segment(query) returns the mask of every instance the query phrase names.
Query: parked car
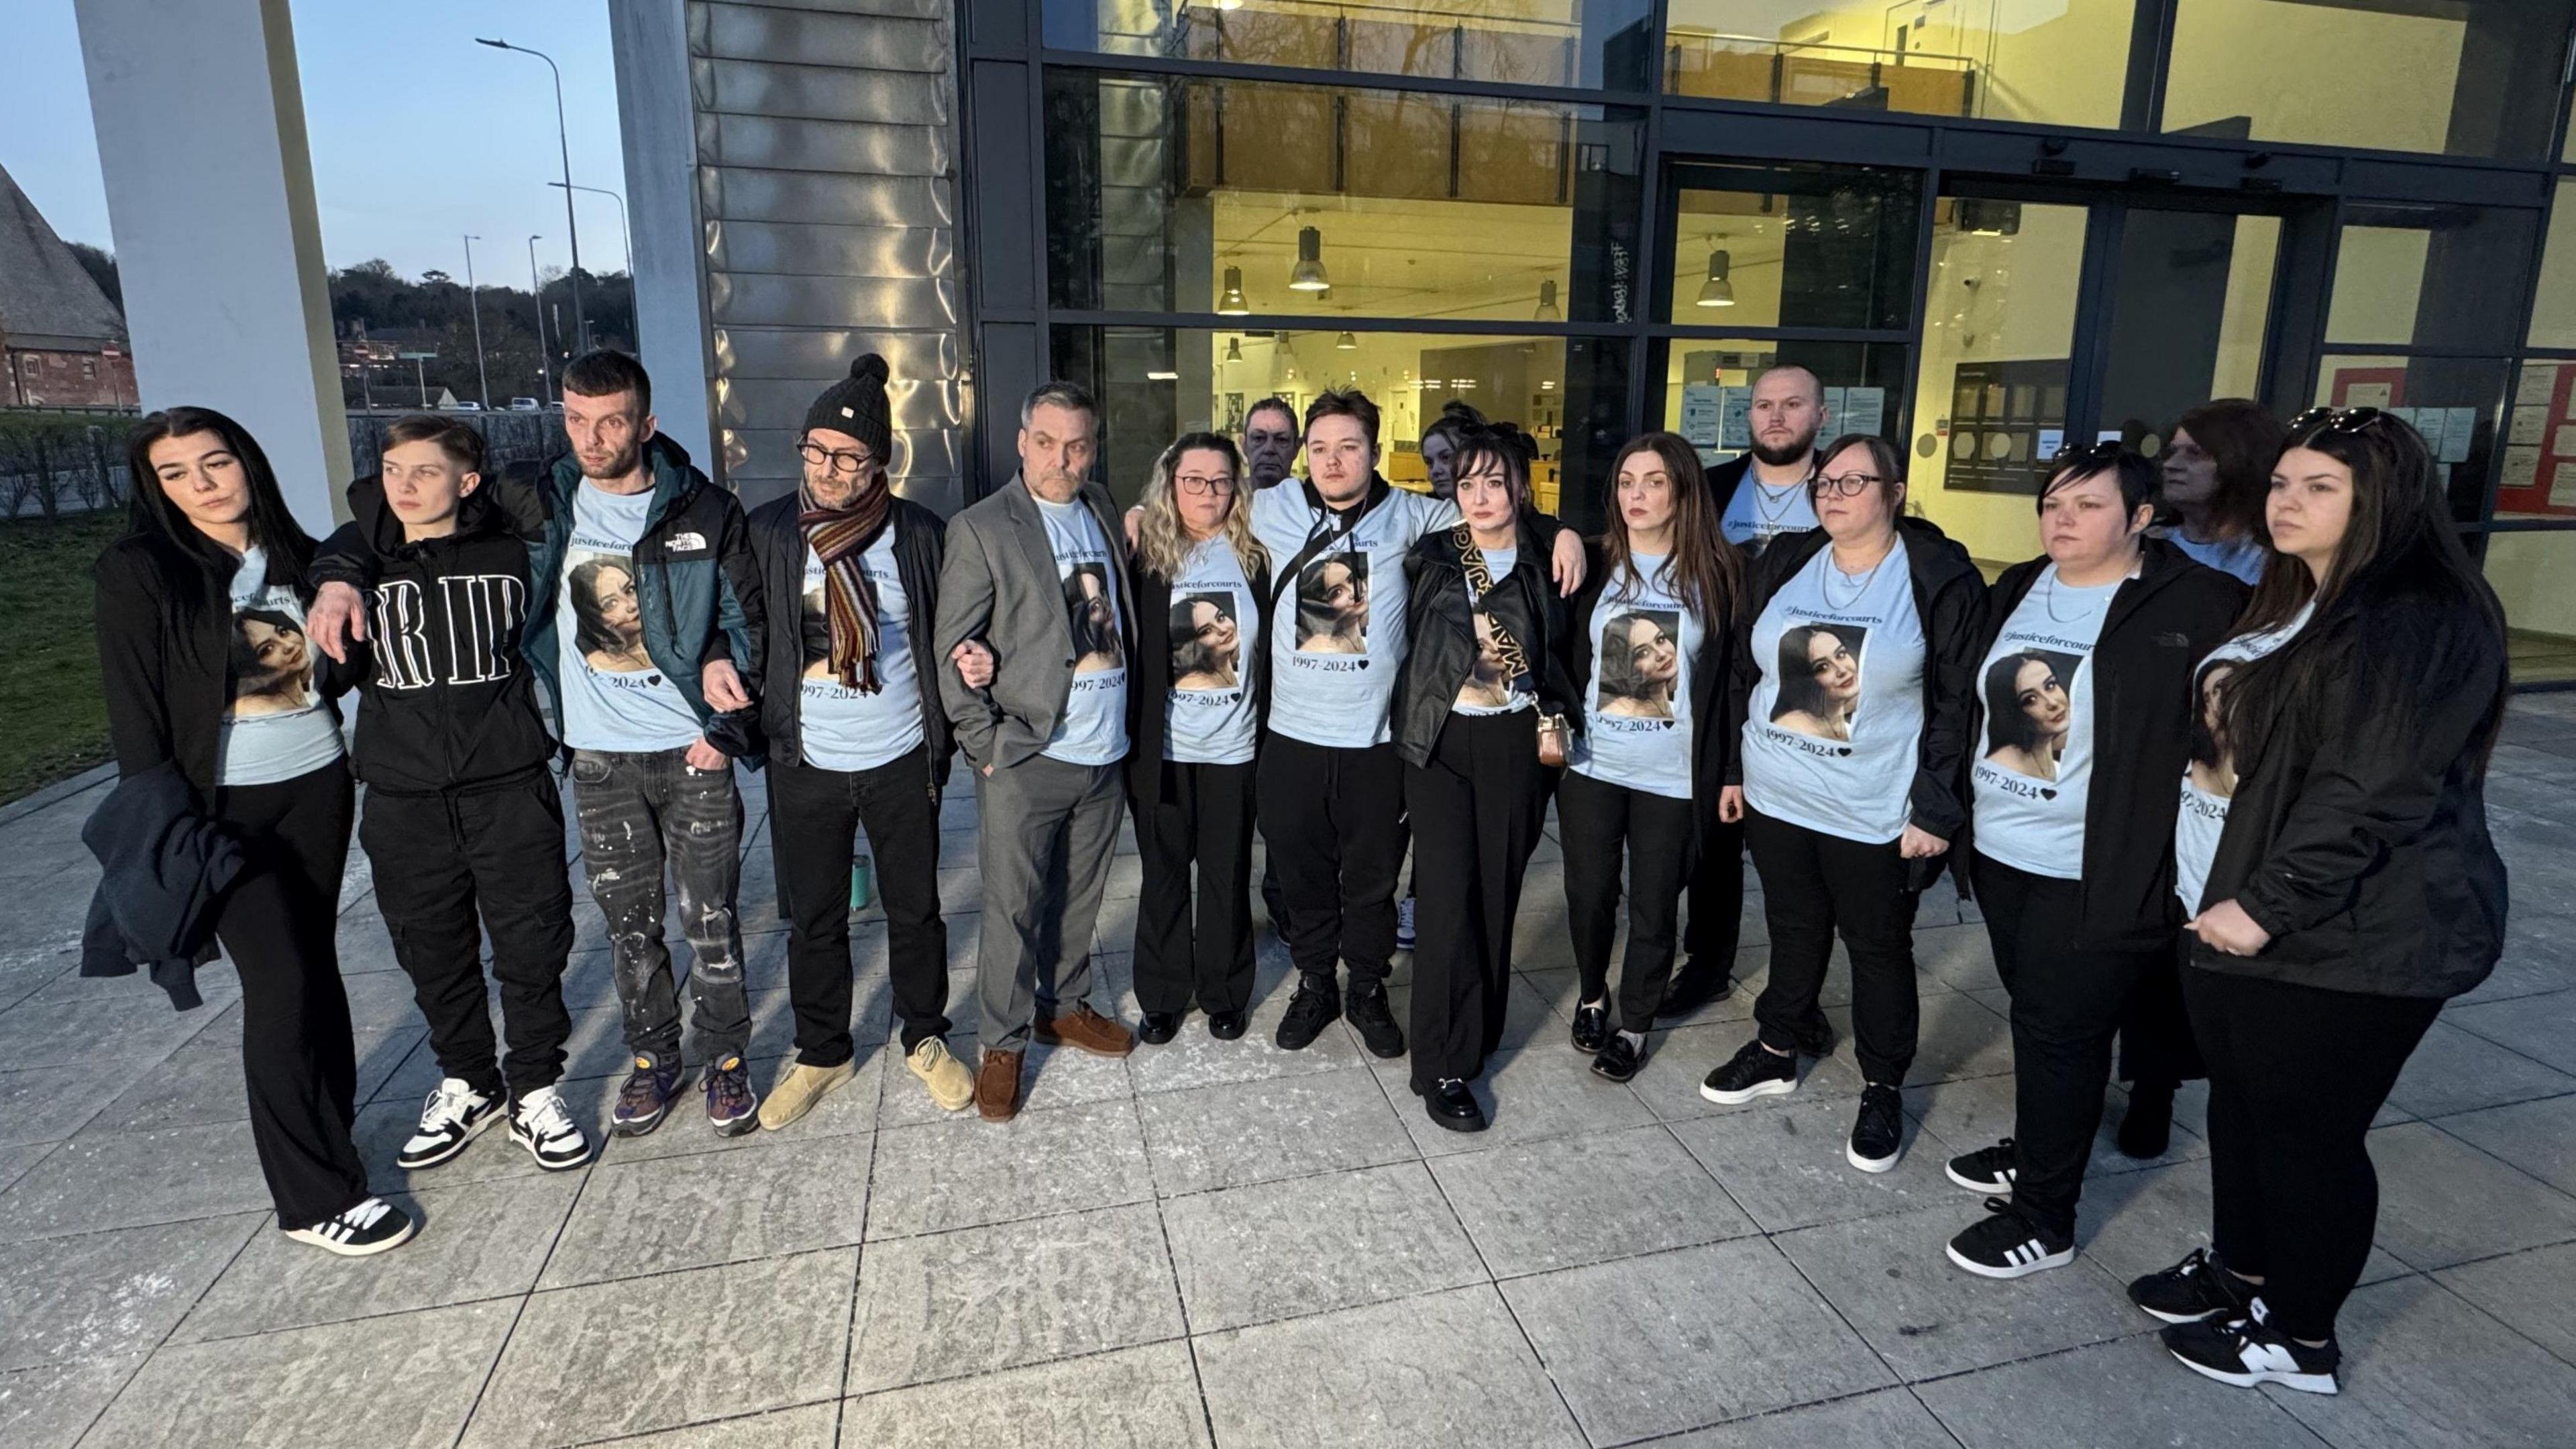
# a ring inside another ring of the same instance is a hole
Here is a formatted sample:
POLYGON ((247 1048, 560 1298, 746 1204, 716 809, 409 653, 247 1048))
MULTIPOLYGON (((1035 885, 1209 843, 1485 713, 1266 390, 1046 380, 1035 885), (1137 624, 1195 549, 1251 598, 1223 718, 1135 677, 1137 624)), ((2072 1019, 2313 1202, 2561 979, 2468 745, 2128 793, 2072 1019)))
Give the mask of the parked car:
POLYGON ((448 404, 445 410, 464 412, 479 412, 483 410, 481 404, 476 401, 457 401, 448 404))
POLYGON ((521 396, 512 398, 509 405, 509 410, 515 412, 526 412, 543 411, 544 405, 539 399, 521 396))

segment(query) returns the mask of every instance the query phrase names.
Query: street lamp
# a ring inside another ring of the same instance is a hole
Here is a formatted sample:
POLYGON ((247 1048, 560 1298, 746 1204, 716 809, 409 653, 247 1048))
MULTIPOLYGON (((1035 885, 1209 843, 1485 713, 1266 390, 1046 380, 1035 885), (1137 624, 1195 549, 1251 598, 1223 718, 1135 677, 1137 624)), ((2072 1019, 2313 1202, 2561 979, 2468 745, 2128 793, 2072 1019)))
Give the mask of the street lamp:
POLYGON ((588 350, 589 342, 580 281, 581 267, 578 250, 577 224, 574 218, 569 165, 568 136, 565 127, 559 68, 549 55, 531 49, 512 45, 501 39, 477 37, 477 43, 492 48, 531 55, 544 61, 553 74, 558 120, 559 146, 566 198, 568 237, 571 260, 572 288, 579 350, 588 350))
POLYGON ((469 291, 469 304, 472 312, 481 405, 487 413, 491 407, 482 336, 479 319, 479 292, 476 287, 471 246, 478 237, 467 233, 464 238, 469 291))
POLYGON ((540 346, 540 365, 539 372, 544 400, 550 403, 553 399, 550 380, 551 354, 546 338, 545 311, 534 246, 541 236, 533 234, 527 238, 532 282, 532 298, 535 307, 540 346))
POLYGON ((396 354, 401 359, 415 361, 416 379, 420 395, 420 407, 422 411, 430 411, 430 404, 426 393, 425 372, 425 360, 434 360, 439 355, 434 351, 407 351, 396 354))
MULTIPOLYGON (((632 278, 633 268, 631 241, 631 231, 628 224, 626 206, 620 194, 606 189, 584 186, 570 186, 569 190, 605 196, 616 202, 620 211, 621 225, 621 237, 624 249, 627 274, 632 278)), ((566 183, 551 181, 546 184, 551 188, 564 188, 566 183)))

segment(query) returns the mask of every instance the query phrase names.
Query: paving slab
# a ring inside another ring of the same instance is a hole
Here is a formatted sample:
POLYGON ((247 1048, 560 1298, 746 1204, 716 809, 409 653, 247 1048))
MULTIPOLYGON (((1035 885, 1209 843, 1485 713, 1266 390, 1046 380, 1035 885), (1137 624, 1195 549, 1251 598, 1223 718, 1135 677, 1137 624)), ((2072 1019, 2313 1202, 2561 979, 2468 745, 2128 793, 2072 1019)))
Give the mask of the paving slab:
POLYGON ((1432 1173, 1417 1161, 1267 1183, 1173 1198, 1162 1204, 1163 1219, 1190 1329, 1198 1334, 1484 1282, 1488 1270, 1432 1173))
POLYGON ((202 1292, 221 1275, 262 1223, 259 1215, 246 1214, 168 1225, 113 1230, 0 1247, 0 1371, 147 1351, 159 1344, 202 1292))
POLYGON ((2074 1445, 2154 1445, 2172 1449, 2316 1449, 2316 1437, 2269 1396, 2202 1380, 2175 1363, 2151 1333, 1915 1386, 1915 1394, 1969 1449, 2061 1449, 2074 1445))
POLYGON ((1210 1449, 1211 1444, 1188 1345, 1171 1341, 992 1373, 959 1383, 944 1383, 892 1390, 845 1402, 839 1443, 849 1449, 901 1445, 908 1449, 981 1449, 1004 1443, 1019 1449, 1210 1449))
POLYGON ((1550 1139, 1434 1159, 1431 1170, 1495 1276, 1511 1277, 1712 1242, 1757 1232, 1754 1222, 1661 1124, 1597 1134, 1550 1139))

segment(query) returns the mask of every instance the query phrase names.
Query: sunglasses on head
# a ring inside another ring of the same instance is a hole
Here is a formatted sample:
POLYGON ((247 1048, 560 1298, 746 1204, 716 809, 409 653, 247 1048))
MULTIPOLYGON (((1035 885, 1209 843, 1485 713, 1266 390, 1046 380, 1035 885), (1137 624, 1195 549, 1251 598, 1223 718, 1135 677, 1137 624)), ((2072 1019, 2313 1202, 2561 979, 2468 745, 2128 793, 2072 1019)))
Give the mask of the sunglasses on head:
POLYGON ((2303 412, 2291 420, 2288 431, 2294 436, 2310 436, 2334 434, 2359 435, 2376 425, 2396 423, 2400 421, 2376 406, 2341 408, 2319 407, 2303 412))
POLYGON ((2084 465, 2089 471, 2092 467, 2114 463, 2127 446, 2120 439, 2106 439, 2081 449, 2063 449, 2051 461, 2051 472, 2062 471, 2071 465, 2084 465))

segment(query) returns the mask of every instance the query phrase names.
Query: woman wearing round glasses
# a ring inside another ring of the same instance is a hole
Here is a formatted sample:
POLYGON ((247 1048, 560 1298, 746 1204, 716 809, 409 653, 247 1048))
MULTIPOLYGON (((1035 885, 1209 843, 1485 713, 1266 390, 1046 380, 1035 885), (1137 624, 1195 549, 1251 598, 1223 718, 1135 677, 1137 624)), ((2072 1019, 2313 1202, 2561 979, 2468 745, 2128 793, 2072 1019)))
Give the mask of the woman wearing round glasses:
POLYGON ((2181 920, 2171 887, 2175 781, 2190 754, 2190 673, 2227 633, 2248 591, 2151 533, 2157 474, 2146 458, 2115 443, 2059 458, 2044 484, 2036 511, 2042 555, 2005 571, 1989 596, 1978 672, 1984 710, 1972 724, 1971 831, 1966 868, 2009 999, 2016 1086, 2014 1137, 1952 1160, 1946 1174, 1960 1186, 1989 1194, 1989 1215, 1953 1237, 1946 1254, 1961 1269, 1991 1278, 2014 1278, 2072 1262, 2077 1199, 2109 1082, 2112 1039, 2141 980, 2171 971, 2181 920))
POLYGON ((1740 819, 1764 889, 1771 944, 1769 981, 1756 1003, 1757 1036, 1703 1081, 1702 1096, 1728 1106, 1796 1089, 1798 1054, 1824 1055, 1833 1036, 1816 1004, 1837 932, 1852 958, 1854 1031, 1865 1087, 1845 1156, 1856 1168, 1876 1174, 1896 1166, 1903 1141, 1899 1091, 1916 1047, 1918 1001, 1911 933, 1918 894, 1936 878, 1966 817, 1961 795, 1984 584, 1967 553, 1928 522, 1904 516, 1903 460, 1879 437, 1852 433, 1827 447, 1811 489, 1821 528, 1774 539, 1752 566, 1739 626, 1737 702, 1743 720, 1736 778, 1721 794, 1721 815, 1740 819))
POLYGON ((2359 1276, 2376 1227, 2377 1185, 2364 1134, 2443 1002, 2483 982, 2501 953, 2506 875, 2487 829, 2482 784, 2509 690, 2502 609, 2458 540, 2433 455, 2413 428, 2372 408, 2297 419, 2271 477, 2266 520, 2279 559, 2201 678, 2226 768, 2200 778, 2234 785, 2225 797, 2191 784, 2214 828, 2176 831, 2176 870, 2193 941, 2182 990, 2210 1078, 2212 1245, 2129 1287, 2139 1307, 2170 1324, 2163 1342, 2186 1367, 2234 1386, 2274 1383, 2321 1394, 2339 1390, 2335 1318, 2359 1276))
POLYGON ((1171 1041, 1193 1001, 1207 1014, 1209 1034, 1228 1041, 1242 1035, 1255 977, 1249 909, 1255 747, 1263 705, 1260 660, 1271 592, 1269 555, 1251 533, 1239 454, 1231 440, 1210 432, 1177 439, 1158 459, 1140 506, 1131 584, 1140 625, 1130 723, 1129 786, 1143 868, 1134 967, 1142 1041, 1155 1045, 1171 1041))

